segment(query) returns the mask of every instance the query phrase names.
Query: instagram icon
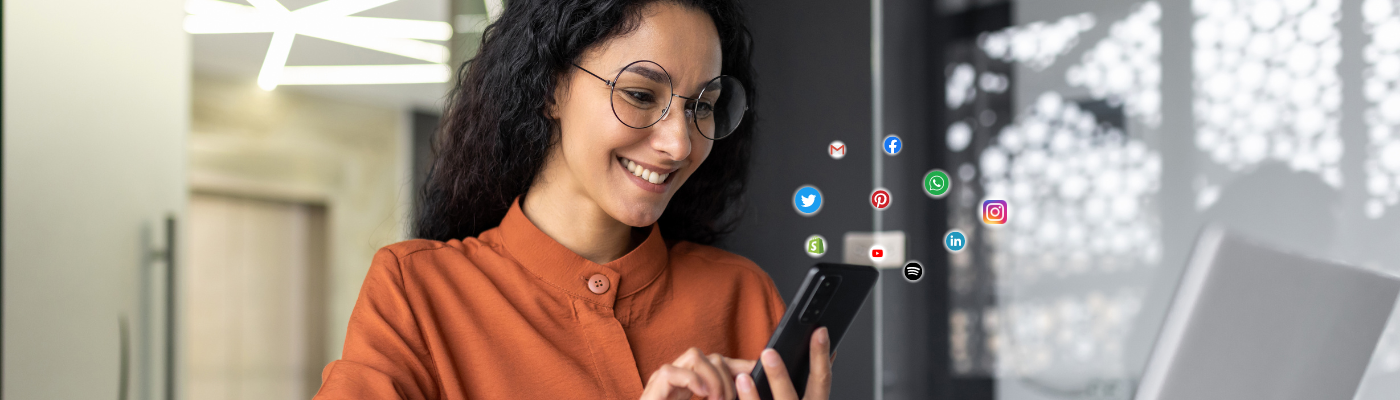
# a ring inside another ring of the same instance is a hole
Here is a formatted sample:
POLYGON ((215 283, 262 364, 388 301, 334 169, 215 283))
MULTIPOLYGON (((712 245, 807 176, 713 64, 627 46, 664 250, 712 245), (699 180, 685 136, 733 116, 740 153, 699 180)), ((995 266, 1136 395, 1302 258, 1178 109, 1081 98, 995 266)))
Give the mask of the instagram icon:
POLYGON ((984 224, 1005 224, 1008 217, 1007 203, 1003 200, 985 200, 982 205, 982 215, 984 224))

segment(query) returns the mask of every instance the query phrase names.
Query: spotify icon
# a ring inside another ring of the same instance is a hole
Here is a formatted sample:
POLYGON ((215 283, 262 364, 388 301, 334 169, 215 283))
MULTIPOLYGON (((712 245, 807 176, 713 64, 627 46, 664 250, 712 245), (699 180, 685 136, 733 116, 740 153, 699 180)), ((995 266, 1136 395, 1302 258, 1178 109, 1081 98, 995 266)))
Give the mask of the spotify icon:
POLYGON ((911 261, 906 263, 903 270, 903 274, 905 279, 910 282, 916 282, 921 279, 924 273, 924 268, 920 262, 916 261, 911 261))

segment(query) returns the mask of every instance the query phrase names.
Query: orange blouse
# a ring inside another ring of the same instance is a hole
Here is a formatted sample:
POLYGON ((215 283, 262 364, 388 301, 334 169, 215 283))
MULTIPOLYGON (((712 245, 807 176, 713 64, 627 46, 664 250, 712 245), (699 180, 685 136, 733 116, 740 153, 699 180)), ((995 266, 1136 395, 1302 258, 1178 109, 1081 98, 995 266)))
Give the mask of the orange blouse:
POLYGON ((677 358, 690 347, 735 358, 756 359, 783 315, 784 303, 768 275, 746 258, 709 246, 663 240, 655 224, 645 242, 620 259, 600 265, 582 258, 543 233, 526 218, 516 201, 499 226, 462 241, 411 240, 388 246, 376 253, 350 318, 342 358, 325 366, 316 399, 638 399, 651 372, 677 358))

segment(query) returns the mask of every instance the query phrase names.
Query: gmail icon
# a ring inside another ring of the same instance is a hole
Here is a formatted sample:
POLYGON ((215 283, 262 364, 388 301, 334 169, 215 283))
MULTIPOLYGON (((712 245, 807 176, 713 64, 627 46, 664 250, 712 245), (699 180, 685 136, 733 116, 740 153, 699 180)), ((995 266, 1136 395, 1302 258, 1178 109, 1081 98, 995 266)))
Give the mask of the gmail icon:
POLYGON ((838 160, 844 157, 846 153, 846 145, 841 141, 837 140, 830 143, 828 147, 828 152, 830 156, 834 159, 838 160))

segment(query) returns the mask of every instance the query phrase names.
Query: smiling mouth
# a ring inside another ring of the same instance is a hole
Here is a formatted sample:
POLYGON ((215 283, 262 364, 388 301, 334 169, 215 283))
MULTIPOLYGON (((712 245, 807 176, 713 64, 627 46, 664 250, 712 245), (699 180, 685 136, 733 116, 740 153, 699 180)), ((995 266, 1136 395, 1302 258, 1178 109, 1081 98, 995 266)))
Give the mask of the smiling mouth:
POLYGON ((653 184, 660 185, 668 183, 672 175, 674 175, 674 171, 663 173, 651 170, 643 166, 623 157, 618 157, 619 163, 627 170, 635 176, 639 177, 643 180, 653 184))

